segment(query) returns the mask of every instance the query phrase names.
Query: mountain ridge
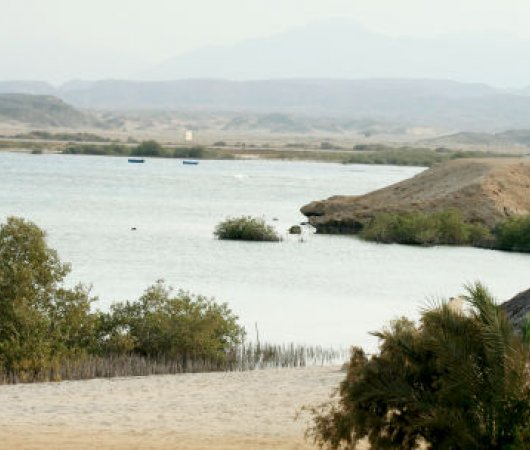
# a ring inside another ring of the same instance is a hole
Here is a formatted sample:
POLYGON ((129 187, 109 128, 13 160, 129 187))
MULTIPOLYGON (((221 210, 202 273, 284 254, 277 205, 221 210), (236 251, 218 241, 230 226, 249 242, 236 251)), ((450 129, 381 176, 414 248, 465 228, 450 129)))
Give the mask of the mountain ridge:
POLYGON ((446 133, 462 131, 495 132, 507 129, 530 128, 530 96, 478 83, 462 83, 450 80, 385 78, 369 79, 305 79, 258 80, 238 81, 218 79, 190 79, 167 81, 102 80, 94 81, 74 80, 57 87, 40 82, 0 82, 0 92, 10 92, 31 93, 45 91, 78 108, 90 110, 140 110, 263 113, 277 113, 334 118, 368 119, 406 127, 433 127, 446 133))

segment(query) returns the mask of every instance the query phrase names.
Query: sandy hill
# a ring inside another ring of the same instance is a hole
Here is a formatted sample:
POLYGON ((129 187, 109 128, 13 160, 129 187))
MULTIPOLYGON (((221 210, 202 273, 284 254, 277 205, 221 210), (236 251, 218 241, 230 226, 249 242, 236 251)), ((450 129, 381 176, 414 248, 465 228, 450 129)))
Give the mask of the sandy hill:
POLYGON ((472 146, 483 147, 487 146, 496 148, 501 147, 515 147, 519 146, 526 147, 530 146, 530 129, 515 129, 496 133, 476 132, 460 132, 448 135, 422 140, 417 143, 424 144, 449 147, 462 146, 472 146))
POLYGON ((417 175, 412 178, 361 196, 337 196, 321 201, 316 201, 304 206, 301 210, 320 233, 355 233, 377 213, 414 211, 431 212, 452 208, 459 209, 467 220, 481 223, 493 228, 498 221, 508 216, 530 213, 530 159, 506 158, 496 159, 457 160, 438 165, 417 175))

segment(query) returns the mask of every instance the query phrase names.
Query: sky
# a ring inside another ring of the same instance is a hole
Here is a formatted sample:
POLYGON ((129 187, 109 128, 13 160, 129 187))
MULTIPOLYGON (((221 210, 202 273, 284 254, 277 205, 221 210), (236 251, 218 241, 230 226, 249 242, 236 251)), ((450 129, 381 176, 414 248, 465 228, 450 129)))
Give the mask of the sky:
POLYGON ((393 36, 427 36, 476 32, 500 32, 530 39, 530 1, 517 0, 286 0, 127 0, 0 0, 0 79, 38 79, 59 83, 71 79, 131 78, 136 73, 169 58, 206 46, 233 44, 246 39, 269 36, 317 21, 338 17, 354 20, 368 29, 393 36))

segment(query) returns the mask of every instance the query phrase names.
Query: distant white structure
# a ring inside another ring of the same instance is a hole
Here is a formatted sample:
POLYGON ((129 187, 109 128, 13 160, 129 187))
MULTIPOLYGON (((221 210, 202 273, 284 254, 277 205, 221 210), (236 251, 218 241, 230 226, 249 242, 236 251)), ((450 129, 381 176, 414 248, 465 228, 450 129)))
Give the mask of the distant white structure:
POLYGON ((185 131, 185 135, 184 136, 185 142, 192 142, 193 140, 193 131, 191 130, 186 129, 185 131))

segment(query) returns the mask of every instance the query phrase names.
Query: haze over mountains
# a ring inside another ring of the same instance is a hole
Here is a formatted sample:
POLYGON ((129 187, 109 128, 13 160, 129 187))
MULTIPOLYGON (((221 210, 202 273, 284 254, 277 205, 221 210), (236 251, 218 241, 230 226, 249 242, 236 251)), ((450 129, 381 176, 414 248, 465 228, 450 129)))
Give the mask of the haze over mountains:
POLYGON ((469 34, 426 38, 410 37, 391 37, 366 30, 352 21, 334 19, 312 24, 270 37, 243 41, 234 45, 203 48, 173 58, 131 75, 130 80, 69 81, 57 87, 43 81, 0 81, 0 93, 17 93, 54 96, 78 108, 95 110, 225 112, 242 114, 231 118, 227 126, 249 128, 273 121, 272 130, 282 130, 290 127, 296 130, 311 130, 312 124, 300 124, 300 117, 317 117, 340 121, 339 129, 348 129, 348 120, 383 123, 393 127, 431 127, 444 132, 472 131, 493 132, 517 128, 530 128, 530 87, 530 60, 523 55, 530 54, 530 41, 503 34, 469 34), (265 121, 254 115, 283 114, 290 117, 267 116, 265 121))
POLYGON ((502 87, 522 87, 529 84, 530 60, 524 56, 530 54, 530 41, 503 33, 479 33, 422 38, 418 37, 392 37, 367 30, 352 20, 333 19, 312 24, 270 37, 243 41, 234 45, 202 48, 167 60, 134 76, 146 80, 170 80, 184 78, 221 78, 241 80, 287 78, 321 78, 358 79, 374 77, 448 79, 465 82, 479 82, 502 87))
MULTIPOLYGON (((41 80, 96 79, 114 78, 151 81, 170 80, 189 78, 213 79, 251 80, 298 78, 353 79, 378 78, 407 78, 448 79, 463 82, 477 82, 505 88, 521 88, 530 84, 530 60, 524 56, 530 54, 530 40, 506 33, 496 32, 474 32, 433 35, 429 37, 411 36, 394 37, 367 29, 351 19, 336 18, 318 21, 267 37, 245 39, 242 34, 239 42, 231 45, 213 45, 198 48, 182 53, 182 42, 175 42, 175 55, 164 60, 140 58, 140 49, 136 59, 127 52, 119 53, 114 46, 99 42, 96 52, 81 46, 75 47, 75 39, 54 40, 51 47, 50 36, 45 36, 31 48, 22 47, 20 52, 14 50, 3 55, 2 74, 10 79, 26 79, 30 76, 41 80)), ((150 33, 147 29, 135 31, 139 35, 150 33)), ((205 30, 198 29, 195 34, 202 34, 205 30)), ((23 43, 15 41, 15 48, 23 43)), ((412 28, 410 34, 419 32, 412 28)), ((165 42, 165 46, 171 47, 171 43, 165 42)))

